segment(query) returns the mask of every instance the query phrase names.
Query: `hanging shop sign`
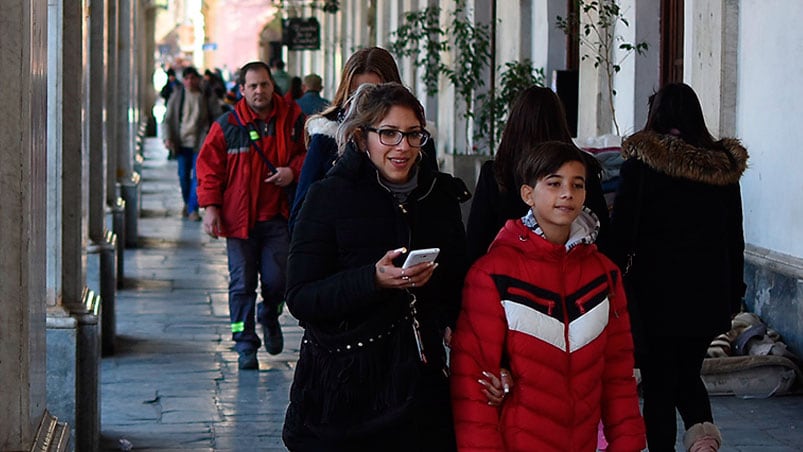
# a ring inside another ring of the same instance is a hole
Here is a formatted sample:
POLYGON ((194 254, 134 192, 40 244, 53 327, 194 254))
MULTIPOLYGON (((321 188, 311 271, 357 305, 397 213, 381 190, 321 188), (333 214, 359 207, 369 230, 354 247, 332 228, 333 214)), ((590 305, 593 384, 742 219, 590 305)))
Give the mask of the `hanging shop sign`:
POLYGON ((288 50, 320 50, 320 25, 316 18, 290 18, 282 20, 282 34, 283 44, 288 47, 288 50))

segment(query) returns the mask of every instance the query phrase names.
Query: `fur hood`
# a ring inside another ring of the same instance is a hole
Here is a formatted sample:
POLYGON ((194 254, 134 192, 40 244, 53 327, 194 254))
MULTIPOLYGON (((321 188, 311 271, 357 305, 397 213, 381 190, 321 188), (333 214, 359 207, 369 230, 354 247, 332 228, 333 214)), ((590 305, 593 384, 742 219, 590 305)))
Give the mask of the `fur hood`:
POLYGON ((737 139, 725 138, 717 142, 728 153, 734 158, 730 159, 726 153, 716 149, 709 149, 699 148, 688 144, 681 139, 672 135, 664 135, 651 132, 639 132, 625 139, 622 145, 622 155, 625 159, 636 158, 657 171, 671 176, 714 185, 725 185, 737 183, 747 167, 748 154, 746 150, 737 139))
POLYGON ((309 136, 320 134, 336 139, 336 135, 339 122, 332 120, 320 115, 316 115, 309 118, 306 123, 306 131, 309 136))

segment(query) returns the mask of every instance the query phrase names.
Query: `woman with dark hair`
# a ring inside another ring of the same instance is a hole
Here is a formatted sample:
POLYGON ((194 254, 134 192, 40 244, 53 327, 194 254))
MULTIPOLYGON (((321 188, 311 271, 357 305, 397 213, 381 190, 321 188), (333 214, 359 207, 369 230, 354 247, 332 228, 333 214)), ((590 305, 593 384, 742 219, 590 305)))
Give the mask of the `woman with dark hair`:
POLYGON ((290 102, 294 102, 298 99, 303 95, 302 83, 302 79, 297 76, 293 76, 290 81, 290 86, 287 92, 284 96, 286 101, 290 102))
POLYGON ((714 140, 706 127, 700 103, 693 89, 684 83, 668 84, 650 98, 649 115, 644 129, 624 140, 622 151, 625 161, 620 169, 621 183, 615 199, 612 220, 614 247, 613 257, 625 273, 637 357, 643 381, 644 412, 649 451, 673 451, 676 439, 676 408, 685 425, 684 448, 695 452, 716 451, 721 443, 720 433, 714 424, 708 394, 699 374, 708 345, 717 334, 729 330, 731 316, 739 311, 745 290, 743 278, 744 252, 741 199, 739 181, 747 166, 748 153, 737 139, 714 140), (682 312, 682 323, 672 321, 682 312))
MULTIPOLYGON (((557 141, 573 143, 561 101, 553 91, 545 87, 532 86, 521 93, 511 109, 495 159, 485 162, 482 167, 475 191, 467 225, 468 261, 473 262, 486 253, 488 247, 507 220, 519 218, 526 214, 528 207, 520 198, 518 186, 514 176, 516 165, 525 151, 544 141, 557 141)), ((600 221, 600 233, 597 239, 598 246, 603 252, 607 252, 607 243, 609 222, 607 206, 604 198, 599 175, 601 167, 593 156, 585 154, 589 174, 587 185, 587 205, 600 221)))
POLYGON ((336 135, 340 157, 325 178, 313 184, 299 213, 289 252, 286 306, 305 329, 283 430, 283 440, 290 451, 341 451, 362 450, 447 452, 455 449, 448 381, 447 361, 443 343, 456 319, 465 270, 465 238, 459 205, 469 195, 462 181, 421 164, 421 149, 429 139, 423 108, 414 95, 399 83, 363 84, 356 92, 336 135), (438 263, 426 262, 403 269, 401 265, 408 250, 439 247, 438 263))

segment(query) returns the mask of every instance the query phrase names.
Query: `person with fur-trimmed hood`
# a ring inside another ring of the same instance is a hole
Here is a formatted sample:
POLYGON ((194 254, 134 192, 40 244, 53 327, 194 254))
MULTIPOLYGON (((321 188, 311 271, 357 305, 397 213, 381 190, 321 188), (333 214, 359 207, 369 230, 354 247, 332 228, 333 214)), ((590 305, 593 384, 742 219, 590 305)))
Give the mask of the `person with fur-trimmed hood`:
POLYGON ((621 183, 615 199, 612 218, 615 246, 614 260, 625 270, 639 366, 643 380, 644 412, 649 450, 654 451, 675 450, 677 408, 686 427, 685 448, 695 452, 718 450, 722 437, 714 424, 709 398, 700 376, 701 367, 709 344, 716 335, 730 329, 730 318, 739 311, 746 286, 743 279, 744 245, 741 198, 739 180, 747 167, 748 153, 738 140, 728 138, 716 141, 706 128, 700 103, 692 87, 673 82, 651 96, 648 119, 644 129, 624 140, 622 151, 625 161, 621 169, 621 183), (684 313, 682 326, 670 320, 680 312, 684 313))
POLYGON ((588 173, 586 156, 571 143, 547 140, 522 153, 517 168, 516 180, 522 201, 530 207, 525 217, 507 221, 492 243, 487 254, 478 259, 465 278, 462 307, 451 343, 451 392, 457 442, 459 451, 529 451, 582 452, 596 450, 600 420, 611 452, 635 452, 644 449, 645 439, 633 370, 633 347, 625 296, 619 269, 594 244, 601 223, 594 213, 584 206, 588 173), (499 408, 490 404, 477 383, 484 370, 496 368, 503 362, 507 363, 516 384, 499 408))
MULTIPOLYGON (((347 61, 343 69, 340 82, 331 105, 319 114, 310 116, 307 121, 305 129, 307 148, 307 154, 299 177, 289 221, 289 229, 293 230, 300 209, 310 185, 324 177, 329 170, 333 167, 338 154, 338 148, 335 136, 338 128, 343 119, 348 101, 356 89, 364 83, 382 83, 393 82, 402 83, 396 62, 388 51, 379 47, 371 47, 358 50, 347 61)), ((434 170, 437 170, 434 145, 430 139, 422 151, 424 162, 434 170)))

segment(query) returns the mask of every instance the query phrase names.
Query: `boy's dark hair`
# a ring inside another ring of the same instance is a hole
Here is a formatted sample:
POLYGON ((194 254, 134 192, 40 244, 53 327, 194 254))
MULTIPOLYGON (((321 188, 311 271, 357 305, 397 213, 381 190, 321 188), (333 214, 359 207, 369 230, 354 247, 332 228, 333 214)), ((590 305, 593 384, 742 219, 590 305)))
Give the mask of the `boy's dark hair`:
POLYGON ((274 86, 274 90, 276 90, 276 84, 274 79, 272 75, 270 67, 265 63, 261 61, 254 61, 248 63, 241 67, 238 73, 237 82, 238 85, 243 86, 245 85, 245 80, 246 74, 250 71, 258 70, 263 69, 267 72, 269 77, 271 81, 274 86))
POLYGON ((519 188, 524 184, 533 186, 542 178, 557 171, 566 163, 576 161, 582 163, 586 170, 586 178, 587 180, 588 166, 583 152, 572 144, 560 141, 547 141, 536 145, 522 154, 516 167, 516 183, 519 188))

